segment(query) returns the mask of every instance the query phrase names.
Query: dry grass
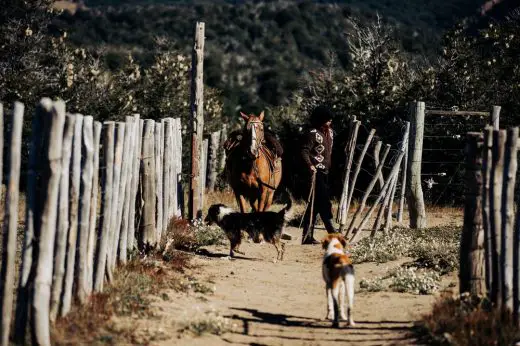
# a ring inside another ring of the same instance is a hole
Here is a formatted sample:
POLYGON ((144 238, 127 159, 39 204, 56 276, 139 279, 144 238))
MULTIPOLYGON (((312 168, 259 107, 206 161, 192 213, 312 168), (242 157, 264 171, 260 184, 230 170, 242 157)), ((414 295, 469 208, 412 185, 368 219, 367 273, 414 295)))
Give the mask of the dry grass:
POLYGON ((466 295, 459 298, 447 293, 439 299, 434 305, 431 313, 424 315, 413 331, 423 343, 434 345, 514 345, 520 338, 520 331, 513 321, 512 314, 501 309, 493 308, 488 299, 466 295))
POLYGON ((108 343, 112 344, 133 343, 133 328, 113 330, 115 325, 110 321, 113 316, 150 316, 150 295, 158 295, 160 291, 168 288, 179 289, 185 289, 182 283, 182 277, 178 274, 189 266, 189 259, 187 254, 178 252, 166 262, 152 256, 144 260, 137 259, 130 261, 127 265, 119 267, 115 273, 114 282, 106 286, 104 292, 93 294, 86 305, 80 306, 76 303, 71 311, 66 317, 58 319, 52 329, 52 339, 54 345, 85 344, 95 344, 108 343))

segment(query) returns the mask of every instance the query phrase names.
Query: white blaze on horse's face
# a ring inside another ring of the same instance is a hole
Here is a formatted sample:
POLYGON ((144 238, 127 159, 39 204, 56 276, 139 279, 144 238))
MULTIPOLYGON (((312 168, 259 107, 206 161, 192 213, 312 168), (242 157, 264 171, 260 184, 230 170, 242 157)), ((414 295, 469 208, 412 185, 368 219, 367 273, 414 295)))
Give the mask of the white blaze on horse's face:
POLYGON ((262 121, 264 116, 264 111, 257 117, 253 115, 249 116, 241 112, 242 119, 246 120, 246 128, 250 133, 250 139, 251 141, 249 147, 251 156, 258 159, 261 144, 263 140, 263 125, 262 121))

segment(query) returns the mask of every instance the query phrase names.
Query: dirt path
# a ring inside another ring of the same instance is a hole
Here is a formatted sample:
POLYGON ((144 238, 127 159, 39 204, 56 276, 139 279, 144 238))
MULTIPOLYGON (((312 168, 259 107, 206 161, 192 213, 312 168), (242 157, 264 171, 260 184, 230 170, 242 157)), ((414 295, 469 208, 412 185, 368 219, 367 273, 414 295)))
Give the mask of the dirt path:
MULTIPOLYGON (((227 257, 228 246, 208 247, 206 256, 197 254, 192 262, 198 266, 191 274, 204 286, 215 290, 211 294, 167 292, 168 299, 155 299, 153 308, 156 312, 156 319, 134 320, 133 327, 136 338, 152 339, 149 345, 223 345, 227 344, 246 345, 324 345, 337 344, 376 345, 407 345, 418 344, 407 334, 418 314, 429 311, 435 297, 388 292, 371 293, 365 292, 356 292, 354 311, 355 327, 345 327, 343 322, 340 330, 330 329, 330 322, 325 320, 326 302, 320 267, 322 251, 320 246, 300 246, 297 240, 288 242, 285 261, 274 263, 275 248, 268 244, 243 244, 246 255, 232 260, 227 257), (231 320, 235 327, 233 332, 228 332, 220 336, 210 335, 195 337, 177 332, 183 325, 212 310, 231 320)), ((360 289, 359 282, 363 277, 368 278, 384 274, 388 268, 401 262, 393 262, 382 265, 367 263, 356 266, 356 290, 360 289)), ((298 236, 298 230, 290 227, 289 232, 298 236)))

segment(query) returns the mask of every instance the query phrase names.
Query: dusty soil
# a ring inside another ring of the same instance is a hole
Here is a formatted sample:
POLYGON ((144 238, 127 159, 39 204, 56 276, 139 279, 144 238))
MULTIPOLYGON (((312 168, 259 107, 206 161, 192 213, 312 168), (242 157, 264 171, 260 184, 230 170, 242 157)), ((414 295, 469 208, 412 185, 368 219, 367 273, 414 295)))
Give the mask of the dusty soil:
MULTIPOLYGON (((380 265, 372 263, 356 265, 356 293, 353 314, 356 323, 355 327, 346 327, 344 321, 339 329, 331 329, 331 322, 324 319, 326 312, 326 298, 321 273, 322 250, 320 246, 301 246, 298 239, 293 239, 286 245, 286 256, 283 262, 274 263, 276 252, 272 245, 244 243, 241 248, 247 254, 234 259, 228 259, 228 245, 207 247, 203 254, 195 255, 191 262, 197 266, 189 273, 214 292, 210 293, 181 293, 172 290, 165 292, 166 296, 154 298, 153 308, 155 319, 128 318, 117 321, 116 325, 130 327, 136 343, 146 343, 150 345, 308 345, 352 344, 361 345, 417 345, 416 341, 410 334, 410 329, 420 314, 428 312, 436 296, 388 292, 369 293, 359 291, 359 281, 363 278, 371 278, 386 273, 387 269, 403 263, 406 259, 380 265), (197 336, 179 330, 209 311, 213 311, 231 320, 235 330, 219 336, 208 334, 197 336)), ((457 282, 455 273, 443 279, 444 288, 457 282)), ((288 232, 297 238, 300 232, 295 228, 289 228, 288 232)), ((323 231, 318 231, 317 239, 324 235, 323 231)))

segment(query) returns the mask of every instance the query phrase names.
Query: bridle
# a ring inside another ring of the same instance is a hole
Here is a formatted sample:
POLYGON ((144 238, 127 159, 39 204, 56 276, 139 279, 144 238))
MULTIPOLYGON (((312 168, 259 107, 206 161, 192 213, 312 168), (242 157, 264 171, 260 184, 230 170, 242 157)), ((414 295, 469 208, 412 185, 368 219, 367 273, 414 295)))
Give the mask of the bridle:
POLYGON ((259 157, 260 151, 263 145, 264 139, 264 134, 263 136, 264 131, 263 122, 259 120, 251 120, 246 123, 246 129, 251 132, 250 152, 254 157, 256 159, 259 157))

